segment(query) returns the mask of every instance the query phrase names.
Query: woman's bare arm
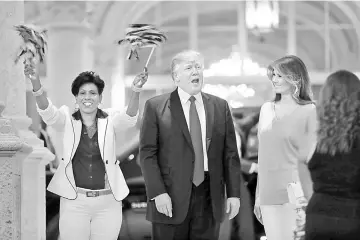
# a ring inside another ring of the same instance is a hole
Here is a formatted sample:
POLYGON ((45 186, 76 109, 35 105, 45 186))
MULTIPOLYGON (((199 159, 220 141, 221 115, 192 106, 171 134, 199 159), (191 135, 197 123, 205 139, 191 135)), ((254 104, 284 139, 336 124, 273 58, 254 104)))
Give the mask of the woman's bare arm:
POLYGON ((313 193, 313 183, 311 179, 310 172, 306 163, 307 162, 301 161, 299 161, 298 164, 298 169, 300 182, 304 193, 305 198, 308 200, 310 199, 313 193))
POLYGON ((139 110, 139 106, 140 92, 134 92, 133 90, 130 100, 126 113, 128 115, 131 117, 132 117, 136 116, 139 110))
MULTIPOLYGON (((139 110, 139 105, 140 93, 139 91, 135 91, 133 90, 129 103, 126 113, 128 115, 131 117, 132 117, 136 116, 139 110)), ((133 86, 138 89, 141 89, 147 80, 148 76, 148 73, 146 69, 145 71, 141 73, 136 76, 133 82, 133 86)))
POLYGON ((317 118, 316 107, 312 106, 308 115, 307 120, 305 134, 305 139, 301 139, 304 143, 304 148, 301 154, 301 158, 298 162, 298 169, 300 182, 303 189, 304 194, 305 198, 309 200, 313 193, 313 183, 311 177, 310 172, 307 165, 312 156, 316 149, 317 141, 317 118))

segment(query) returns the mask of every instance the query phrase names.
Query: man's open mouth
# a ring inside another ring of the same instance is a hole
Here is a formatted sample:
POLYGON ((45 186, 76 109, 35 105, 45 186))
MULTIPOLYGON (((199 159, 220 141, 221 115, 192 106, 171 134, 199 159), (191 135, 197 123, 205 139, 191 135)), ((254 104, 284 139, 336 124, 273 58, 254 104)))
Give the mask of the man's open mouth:
POLYGON ((199 83, 199 79, 197 78, 195 79, 194 79, 190 82, 195 83, 199 83))

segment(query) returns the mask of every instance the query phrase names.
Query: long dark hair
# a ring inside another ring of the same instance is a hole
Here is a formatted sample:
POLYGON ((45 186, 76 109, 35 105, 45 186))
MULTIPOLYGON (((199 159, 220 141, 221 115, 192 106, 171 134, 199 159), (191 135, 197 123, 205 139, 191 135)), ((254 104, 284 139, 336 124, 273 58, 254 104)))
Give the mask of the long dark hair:
POLYGON ((317 114, 319 119, 318 139, 317 152, 326 153, 333 155, 337 153, 345 153, 350 152, 353 147, 354 142, 359 135, 360 131, 360 81, 358 77, 351 72, 344 70, 339 70, 339 71, 332 73, 327 79, 320 91, 317 114))
MULTIPOLYGON (((268 66, 267 71, 268 77, 271 81, 274 73, 275 68, 281 75, 285 77, 288 82, 293 86, 293 91, 292 95, 295 101, 299 104, 303 105, 311 103, 314 103, 312 99, 312 93, 310 81, 308 72, 306 67, 303 61, 299 57, 292 55, 288 55, 276 60, 268 66)), ((281 100, 281 94, 277 93, 274 100, 275 102, 281 100)))

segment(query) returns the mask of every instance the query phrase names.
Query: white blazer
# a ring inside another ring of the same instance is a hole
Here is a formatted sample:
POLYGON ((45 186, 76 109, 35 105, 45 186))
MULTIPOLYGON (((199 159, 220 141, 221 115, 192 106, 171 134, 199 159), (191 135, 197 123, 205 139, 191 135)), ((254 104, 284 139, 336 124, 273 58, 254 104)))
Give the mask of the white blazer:
MULTIPOLYGON (((77 198, 77 189, 74 178, 72 164, 72 159, 78 146, 80 139, 82 127, 82 121, 74 119, 67 105, 57 109, 48 98, 49 104, 46 110, 41 110, 37 105, 37 110, 45 123, 53 128, 60 134, 56 135, 63 137, 62 156, 58 156, 60 160, 59 165, 47 189, 51 192, 65 198, 73 200, 77 198)), ((122 145, 123 143, 116 142, 116 135, 122 136, 129 128, 136 127, 137 116, 131 117, 123 113, 109 109, 105 109, 104 112, 109 115, 105 118, 98 118, 98 142, 102 158, 104 162, 109 184, 115 199, 119 202, 129 194, 129 190, 122 172, 119 166, 119 163, 116 158, 116 148, 122 145)))

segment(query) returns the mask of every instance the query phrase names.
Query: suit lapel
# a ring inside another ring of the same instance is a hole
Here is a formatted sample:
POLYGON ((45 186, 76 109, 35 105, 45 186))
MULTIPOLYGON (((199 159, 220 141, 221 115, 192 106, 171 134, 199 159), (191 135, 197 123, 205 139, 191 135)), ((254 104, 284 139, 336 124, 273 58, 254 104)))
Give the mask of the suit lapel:
POLYGON ((104 151, 105 137, 106 131, 108 120, 108 118, 98 118, 98 127, 97 125, 98 131, 98 142, 101 155, 102 159, 104 159, 104 151))
POLYGON ((70 160, 72 160, 74 155, 75 155, 76 150, 78 147, 80 141, 82 128, 82 121, 80 120, 72 120, 74 129, 74 146, 72 151, 72 155, 70 156, 70 160))
POLYGON ((202 92, 202 97, 204 105, 205 112, 206 118, 206 143, 207 151, 209 150, 210 142, 211 144, 213 126, 214 122, 214 106, 209 96, 203 93, 202 92))
POLYGON ((187 124, 183 110, 178 93, 177 94, 177 89, 171 93, 170 98, 170 103, 169 107, 171 111, 171 115, 172 115, 174 121, 176 121, 179 125, 179 126, 183 133, 186 140, 192 148, 192 143, 190 134, 188 128, 187 124))

